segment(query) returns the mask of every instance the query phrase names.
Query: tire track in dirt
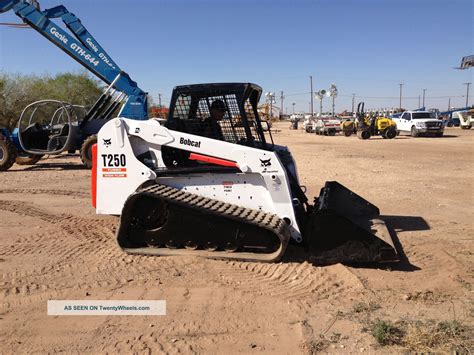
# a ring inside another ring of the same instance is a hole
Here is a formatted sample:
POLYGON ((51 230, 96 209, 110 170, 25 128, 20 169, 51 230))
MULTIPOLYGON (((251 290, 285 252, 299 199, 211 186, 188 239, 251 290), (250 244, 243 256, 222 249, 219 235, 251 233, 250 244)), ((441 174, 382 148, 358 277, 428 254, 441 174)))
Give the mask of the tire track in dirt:
POLYGON ((90 193, 88 192, 73 190, 68 190, 46 189, 21 189, 8 188, 4 189, 0 189, 0 194, 8 194, 12 193, 17 194, 29 194, 33 195, 40 194, 54 195, 65 196, 70 196, 84 198, 90 198, 90 193))
POLYGON ((231 284, 238 289, 245 292, 255 292, 261 295, 269 296, 279 298, 286 300, 303 300, 309 298, 316 300, 320 300, 339 297, 350 292, 364 289, 363 285, 356 275, 351 272, 348 268, 340 264, 324 267, 316 267, 307 262, 301 263, 278 263, 272 264, 237 262, 227 262, 225 267, 222 268, 221 276, 227 284, 231 284))
POLYGON ((424 271, 429 272, 434 275, 443 274, 447 271, 454 272, 464 270, 468 271, 472 264, 466 264, 466 262, 455 256, 456 251, 452 250, 454 248, 461 250, 462 247, 460 245, 450 248, 445 244, 437 246, 436 243, 429 243, 427 244, 421 244, 411 245, 406 252, 406 254, 411 263, 420 267, 424 271))

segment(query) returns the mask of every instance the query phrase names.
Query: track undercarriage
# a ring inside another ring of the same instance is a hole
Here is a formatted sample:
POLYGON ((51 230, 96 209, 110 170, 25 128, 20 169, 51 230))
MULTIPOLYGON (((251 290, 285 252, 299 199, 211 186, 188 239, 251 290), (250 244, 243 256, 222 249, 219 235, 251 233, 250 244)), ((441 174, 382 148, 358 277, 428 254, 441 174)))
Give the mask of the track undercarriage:
POLYGON ((221 259, 235 259, 253 261, 273 261, 281 259, 290 238, 287 224, 275 215, 222 202, 182 191, 165 185, 154 184, 140 190, 129 198, 124 207, 118 232, 118 241, 121 248, 130 253, 152 255, 184 255, 188 254, 221 259))

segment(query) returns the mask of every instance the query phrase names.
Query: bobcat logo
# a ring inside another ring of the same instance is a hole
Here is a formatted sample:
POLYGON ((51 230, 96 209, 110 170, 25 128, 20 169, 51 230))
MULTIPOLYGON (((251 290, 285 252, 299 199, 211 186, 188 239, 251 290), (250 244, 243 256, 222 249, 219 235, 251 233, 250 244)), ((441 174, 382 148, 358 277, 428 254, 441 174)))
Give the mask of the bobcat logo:
POLYGON ((103 142, 105 146, 106 147, 108 148, 111 144, 111 139, 103 139, 103 142))
POLYGON ((271 166, 271 158, 268 158, 270 159, 264 160, 260 159, 261 163, 262 168, 263 167, 267 167, 271 166))

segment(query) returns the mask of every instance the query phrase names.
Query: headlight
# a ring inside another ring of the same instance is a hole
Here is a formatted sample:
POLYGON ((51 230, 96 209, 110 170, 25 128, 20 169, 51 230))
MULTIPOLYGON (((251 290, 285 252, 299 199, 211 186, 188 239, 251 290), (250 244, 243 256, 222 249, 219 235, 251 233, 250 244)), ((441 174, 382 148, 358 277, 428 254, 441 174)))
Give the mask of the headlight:
POLYGON ((425 127, 425 123, 423 122, 416 122, 415 124, 416 126, 421 128, 424 127, 425 127))

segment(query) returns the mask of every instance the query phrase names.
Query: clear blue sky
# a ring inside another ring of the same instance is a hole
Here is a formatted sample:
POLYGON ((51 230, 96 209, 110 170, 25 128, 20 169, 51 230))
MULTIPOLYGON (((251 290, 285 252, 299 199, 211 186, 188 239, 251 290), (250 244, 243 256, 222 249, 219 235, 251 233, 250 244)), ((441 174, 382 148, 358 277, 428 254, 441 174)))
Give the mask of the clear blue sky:
MULTIPOLYGON (((294 101, 296 111, 309 111, 310 91, 309 75, 313 76, 313 90, 328 88, 331 83, 337 84, 340 96, 336 99, 336 110, 351 109, 352 94, 356 93, 356 102, 364 100, 369 108, 398 106, 399 83, 403 83, 403 107, 418 108, 418 96, 426 89, 426 106, 446 109, 449 95, 453 106, 463 106, 465 102, 466 82, 473 82, 474 69, 460 71, 452 68, 460 64, 461 57, 474 53, 473 30, 473 0, 260 0, 80 0, 40 0, 43 9, 62 4, 76 15, 118 64, 157 102, 159 93, 163 94, 163 104, 168 103, 172 88, 176 85, 205 82, 253 82, 262 86, 265 91, 274 91, 279 98, 281 90, 285 93, 284 107, 290 112, 294 101)), ((82 67, 33 30, 28 30, 0 27, 0 70, 10 73, 39 74, 81 70, 82 67)), ((0 15, 0 22, 17 22, 17 16, 11 11, 0 15)), ((474 103, 474 84, 470 92, 470 104, 474 103)), ((315 111, 319 110, 319 102, 314 100, 315 111)), ((329 108, 329 100, 325 99, 325 108, 329 108)))

